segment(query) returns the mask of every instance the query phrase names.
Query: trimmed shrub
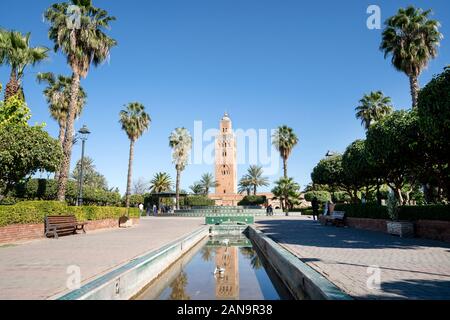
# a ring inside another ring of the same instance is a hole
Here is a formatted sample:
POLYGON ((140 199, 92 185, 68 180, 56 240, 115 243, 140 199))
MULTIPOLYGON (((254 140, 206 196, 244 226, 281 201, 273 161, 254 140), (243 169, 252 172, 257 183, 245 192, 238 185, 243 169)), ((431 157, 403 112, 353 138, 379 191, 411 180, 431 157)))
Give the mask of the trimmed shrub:
POLYGON ((416 221, 417 220, 433 220, 450 221, 450 205, 427 205, 423 206, 405 206, 399 207, 399 219, 402 220, 416 221))
MULTIPOLYGON (((57 181, 50 179, 49 180, 43 179, 31 179, 28 181, 17 185, 13 193, 14 197, 26 200, 39 200, 52 201, 57 199, 57 181)), ((85 205, 108 206, 120 206, 121 202, 121 195, 117 192, 113 192, 101 189, 97 189, 86 186, 83 189, 83 202, 85 205)), ((66 195, 66 201, 70 204, 75 205, 78 195, 78 185, 76 181, 71 180, 67 182, 66 195)))
POLYGON ((337 204, 334 211, 342 211, 346 212, 346 217, 360 218, 383 219, 390 219, 388 214, 387 207, 383 206, 379 206, 378 204, 337 204))
POLYGON ((306 201, 311 202, 316 196, 320 204, 328 201, 331 201, 331 196, 330 192, 326 191, 309 191, 311 192, 306 192, 304 195, 306 201))
MULTIPOLYGON (((399 207, 399 220, 415 221, 420 220, 433 220, 450 221, 450 205, 427 205, 425 206, 403 206, 399 207)), ((390 219, 388 212, 387 207, 374 204, 337 204, 335 210, 338 211, 345 211, 347 216, 347 217, 379 219, 390 219)))
POLYGON ((261 196, 249 195, 251 196, 246 196, 237 204, 240 206, 259 206, 265 204, 267 199, 266 196, 261 196))
POLYGON ((215 205, 215 201, 205 196, 188 196, 182 200, 181 203, 182 205, 187 206, 200 206, 198 207, 205 206, 213 206, 215 205))
MULTIPOLYGON (((111 219, 117 219, 127 214, 126 208, 114 207, 96 207, 92 206, 72 207, 60 202, 54 201, 24 201, 11 206, 0 206, 0 227, 15 224, 36 224, 43 223, 46 215, 75 215, 79 221, 111 219)), ((135 218, 139 217, 139 210, 133 207, 130 211, 130 217, 135 218)))

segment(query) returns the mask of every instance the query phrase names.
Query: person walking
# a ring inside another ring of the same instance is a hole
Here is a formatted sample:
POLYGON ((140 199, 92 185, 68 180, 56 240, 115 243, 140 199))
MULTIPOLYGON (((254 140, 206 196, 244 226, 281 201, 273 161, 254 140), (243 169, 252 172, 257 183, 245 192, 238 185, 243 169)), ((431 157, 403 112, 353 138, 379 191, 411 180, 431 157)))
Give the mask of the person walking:
POLYGON ((141 203, 139 203, 138 207, 139 209, 140 215, 142 218, 144 211, 144 205, 141 203))
POLYGON ((153 212, 154 216, 157 216, 158 210, 157 211, 157 206, 155 205, 153 205, 153 212))
POLYGON ((319 202, 317 198, 318 197, 314 197, 312 201, 313 218, 314 221, 316 221, 318 220, 319 212, 319 202))

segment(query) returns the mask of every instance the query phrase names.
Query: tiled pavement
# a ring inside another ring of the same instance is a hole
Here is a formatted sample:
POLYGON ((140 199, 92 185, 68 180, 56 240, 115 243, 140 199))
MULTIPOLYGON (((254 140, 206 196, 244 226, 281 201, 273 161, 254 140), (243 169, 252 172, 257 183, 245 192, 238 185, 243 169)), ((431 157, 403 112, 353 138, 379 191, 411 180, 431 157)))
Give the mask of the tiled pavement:
POLYGON ((67 267, 73 265, 80 266, 82 281, 93 278, 149 251, 160 247, 186 235, 198 228, 204 223, 204 219, 198 218, 144 218, 139 226, 128 229, 119 229, 107 231, 92 232, 85 235, 62 237, 58 240, 48 239, 35 241, 21 245, 0 247, 0 299, 45 299, 67 290, 66 283, 68 277, 67 267))
POLYGON ((347 228, 326 227, 305 218, 277 217, 275 218, 258 218, 257 223, 258 228, 295 254, 312 267, 321 273, 343 290, 357 299, 450 299, 450 244, 420 239, 402 239, 381 233, 347 228), (381 271, 381 284, 379 289, 369 289, 366 282, 370 276, 367 269, 372 266, 378 266, 381 271))

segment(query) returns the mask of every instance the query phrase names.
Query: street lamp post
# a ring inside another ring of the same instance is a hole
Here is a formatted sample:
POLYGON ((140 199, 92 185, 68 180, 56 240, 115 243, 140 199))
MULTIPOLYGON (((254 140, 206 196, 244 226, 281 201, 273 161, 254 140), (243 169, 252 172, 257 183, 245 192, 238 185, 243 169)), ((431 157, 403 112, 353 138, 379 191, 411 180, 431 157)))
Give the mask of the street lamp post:
POLYGON ((79 189, 79 194, 77 203, 78 207, 83 205, 83 184, 84 164, 85 144, 90 133, 91 133, 86 125, 85 125, 77 132, 80 134, 80 138, 82 142, 82 148, 81 163, 80 168, 79 189))

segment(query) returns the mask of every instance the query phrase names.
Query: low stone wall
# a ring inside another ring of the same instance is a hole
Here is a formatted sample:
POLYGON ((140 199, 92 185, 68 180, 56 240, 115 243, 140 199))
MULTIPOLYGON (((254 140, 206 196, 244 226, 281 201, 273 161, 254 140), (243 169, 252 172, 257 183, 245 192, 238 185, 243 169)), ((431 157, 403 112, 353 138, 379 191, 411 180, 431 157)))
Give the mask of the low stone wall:
MULTIPOLYGON (((0 227, 0 244, 2 245, 25 241, 41 239, 45 238, 44 231, 45 228, 43 223, 41 224, 21 224, 11 225, 4 227, 0 227)), ((119 228, 118 219, 103 219, 105 220, 89 221, 89 222, 85 229, 87 232, 97 230, 119 228)), ((133 218, 133 225, 139 224, 139 218, 133 218)))
POLYGON ((387 220, 381 219, 356 218, 346 218, 346 225, 350 227, 355 228, 373 231, 382 232, 387 233, 387 220))
MULTIPOLYGON (((441 241, 450 242, 450 221, 421 220, 415 221, 415 237, 421 238, 441 241)), ((387 228, 387 224, 388 220, 380 219, 356 218, 346 218, 346 224, 348 227, 367 230, 388 233, 387 228)))
POLYGON ((415 233, 417 237, 441 241, 450 242, 450 221, 442 221, 422 220, 418 220, 415 224, 415 233))

